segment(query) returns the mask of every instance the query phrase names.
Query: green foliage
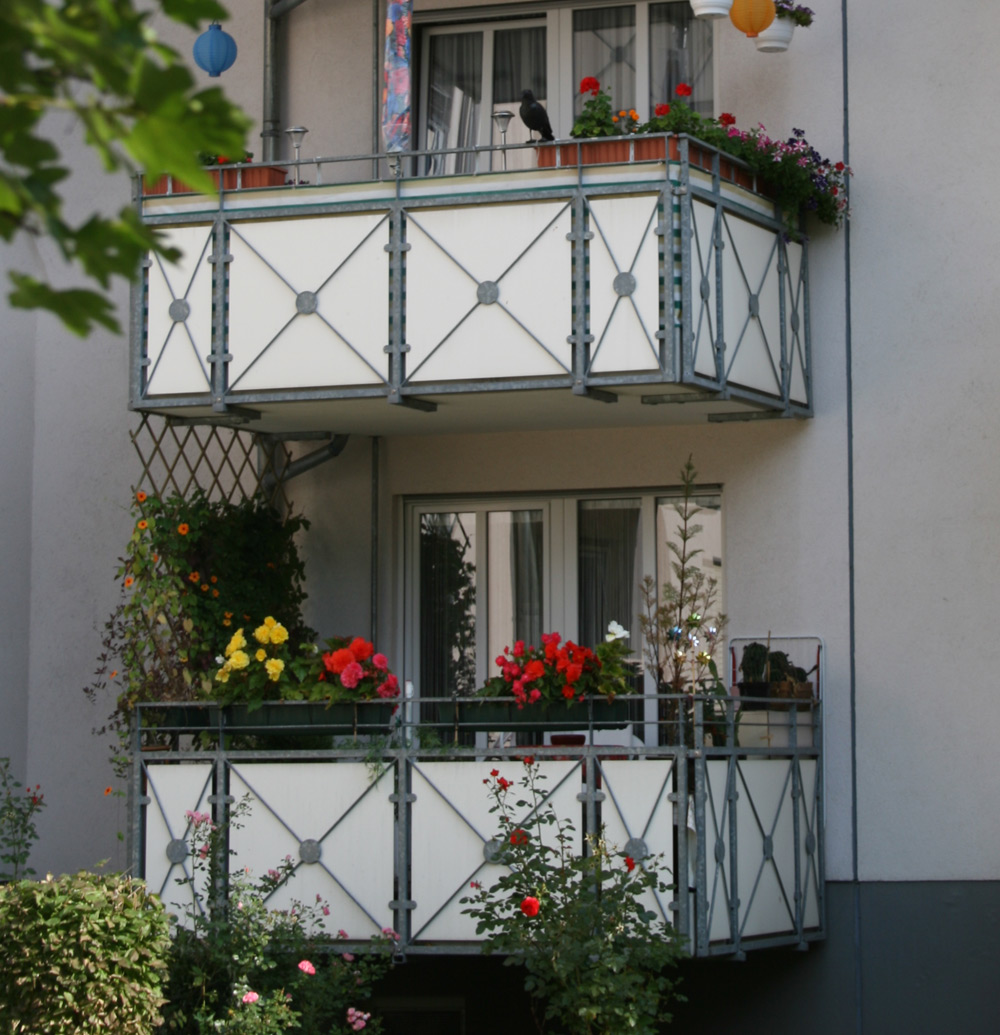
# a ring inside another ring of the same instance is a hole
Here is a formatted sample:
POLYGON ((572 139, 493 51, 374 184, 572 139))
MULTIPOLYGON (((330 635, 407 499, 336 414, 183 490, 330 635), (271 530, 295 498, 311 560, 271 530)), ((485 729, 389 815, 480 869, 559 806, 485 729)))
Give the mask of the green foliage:
POLYGON ((793 0, 775 0, 776 17, 792 20, 796 26, 808 27, 812 24, 814 17, 814 12, 806 6, 795 4, 793 0))
POLYGON ((125 1035, 146 1035, 160 1020, 165 960, 170 944, 168 919, 156 897, 148 895, 142 883, 123 876, 82 873, 38 882, 21 881, 0 887, 0 928, 4 933, 4 964, 0 969, 0 1030, 28 1035, 76 1035, 111 1031, 125 1035))
POLYGON ((106 624, 101 655, 94 682, 85 690, 92 698, 110 682, 121 688, 110 728, 126 729, 131 711, 137 701, 181 701, 216 697, 217 660, 238 627, 265 615, 280 615, 288 633, 288 649, 294 654, 315 635, 302 621, 304 567, 295 544, 295 535, 309 526, 301 516, 282 519, 264 502, 255 498, 212 502, 200 490, 187 499, 175 495, 163 500, 140 491, 135 496, 132 509, 134 528, 117 572, 123 597, 106 624))
MULTIPOLYGON (((144 226, 127 203, 113 216, 90 215, 83 222, 73 222, 65 215, 60 185, 72 172, 53 138, 58 122, 46 121, 53 113, 69 116, 81 129, 87 144, 97 152, 104 169, 171 173, 200 190, 214 191, 213 180, 199 165, 198 151, 241 153, 249 121, 217 88, 199 90, 180 53, 158 41, 148 23, 153 12, 131 0, 6 0, 0 8, 0 239, 11 242, 19 233, 44 234, 52 240, 65 258, 106 291, 112 277, 132 278, 140 258, 150 249, 168 258, 177 255, 152 228, 144 226)), ((17 307, 50 309, 75 333, 85 335, 97 324, 118 330, 112 307, 102 292, 79 288, 60 290, 15 271, 10 302, 17 307)), ((216 0, 161 0, 159 6, 168 17, 192 28, 226 14, 216 0)))
MULTIPOLYGON (((323 932, 329 907, 319 899, 310 905, 295 901, 288 911, 268 908, 267 896, 295 877, 290 858, 257 879, 238 867, 225 878, 226 827, 216 827, 206 813, 189 813, 193 876, 180 883, 192 886, 196 898, 174 936, 164 1010, 165 1030, 190 1035, 278 1035, 294 1028, 312 1034, 351 1031, 345 1017, 371 997, 373 984, 389 970, 396 933, 387 929, 372 940, 366 951, 346 951, 344 930, 331 937, 323 932), (208 901, 201 889, 225 888, 220 896, 208 901)), ((229 827, 238 828, 250 808, 245 799, 232 810, 229 827)), ((380 1025, 373 1019, 364 1030, 378 1034, 380 1025)))
POLYGON ((3 865, 0 874, 1 879, 17 880, 36 872, 27 863, 31 849, 38 836, 34 821, 35 817, 45 806, 44 797, 39 785, 25 788, 23 793, 19 793, 22 786, 10 773, 10 759, 3 756, 0 760, 0 861, 3 865))
POLYGON ((580 114, 575 121, 570 135, 575 138, 610 137, 629 134, 637 130, 638 114, 633 110, 613 112, 610 94, 601 89, 599 81, 593 77, 589 76, 583 78, 580 85, 580 94, 587 96, 580 114))
POLYGON ((531 757, 524 759, 524 777, 510 782, 494 769, 488 790, 500 824, 498 842, 504 846, 501 860, 509 869, 488 889, 473 881, 474 895, 462 899, 477 924, 477 933, 487 935, 483 951, 508 954, 505 963, 526 968, 525 989, 545 1005, 541 1029, 571 1035, 617 1035, 624 1031, 653 1035, 670 1019, 668 1008, 677 982, 666 972, 683 953, 675 934, 644 904, 643 897, 653 889, 664 895, 669 889, 658 876, 659 858, 632 859, 610 848, 602 838, 590 838, 585 856, 575 856, 573 824, 556 816, 540 785, 544 779, 531 757), (518 825, 515 811, 532 817, 518 825))

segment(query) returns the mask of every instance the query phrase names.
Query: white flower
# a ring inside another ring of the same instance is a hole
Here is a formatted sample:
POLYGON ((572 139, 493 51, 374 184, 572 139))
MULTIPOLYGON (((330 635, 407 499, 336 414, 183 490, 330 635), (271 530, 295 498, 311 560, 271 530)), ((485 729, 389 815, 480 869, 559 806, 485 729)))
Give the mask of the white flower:
POLYGON ((612 642, 619 639, 627 638, 629 634, 618 621, 611 621, 608 627, 608 631, 605 638, 607 642, 612 642))
POLYGON ((222 655, 217 655, 215 659, 215 663, 220 666, 225 665, 226 658, 222 655))

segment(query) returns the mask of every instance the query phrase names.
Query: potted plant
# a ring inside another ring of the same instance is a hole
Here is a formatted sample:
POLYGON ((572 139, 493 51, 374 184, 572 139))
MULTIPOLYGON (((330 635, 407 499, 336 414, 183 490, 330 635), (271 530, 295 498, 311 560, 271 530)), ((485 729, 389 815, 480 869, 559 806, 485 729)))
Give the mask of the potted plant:
POLYGON ((594 76, 586 76, 580 82, 580 94, 586 97, 580 114, 574 123, 571 133, 572 138, 588 141, 577 145, 559 144, 538 146, 538 167, 553 167, 558 153, 561 165, 596 164, 628 161, 630 142, 622 138, 635 133, 639 124, 639 116, 635 109, 613 110, 610 96, 594 76), (599 138, 616 138, 611 141, 599 138))
POLYGON ((618 622, 610 622, 604 641, 592 649, 563 639, 558 632, 543 634, 538 647, 518 641, 495 659, 501 673, 489 679, 473 698, 456 699, 457 714, 466 728, 501 729, 510 727, 575 729, 624 725, 630 721, 628 702, 616 699, 631 692, 627 639, 629 634, 618 622))
POLYGON ((774 0, 776 12, 775 20, 754 39, 758 51, 766 53, 782 52, 788 49, 796 26, 808 27, 812 24, 814 13, 810 8, 797 4, 792 0, 774 0))
MULTIPOLYGON (((287 178, 286 170, 275 166, 261 165, 243 167, 245 163, 252 163, 253 153, 246 150, 241 158, 231 158, 227 156, 205 152, 199 154, 198 158, 202 165, 209 168, 216 185, 228 190, 240 188, 254 188, 284 186, 287 178), (218 166, 231 166, 239 164, 240 168, 219 169, 218 166)), ((165 194, 194 193, 194 189, 181 181, 171 180, 164 174, 152 181, 143 183, 143 194, 148 196, 165 194)))
MULTIPOLYGON (((739 670, 742 678, 738 683, 741 697, 759 698, 741 703, 742 710, 758 710, 766 708, 789 708, 794 701, 809 702, 813 697, 813 683, 808 680, 808 672, 791 661, 786 652, 770 650, 770 636, 766 645, 756 641, 744 645, 739 670), (778 705, 765 703, 762 698, 782 702, 778 705)), ((796 708, 807 708, 809 704, 796 704, 796 708)))

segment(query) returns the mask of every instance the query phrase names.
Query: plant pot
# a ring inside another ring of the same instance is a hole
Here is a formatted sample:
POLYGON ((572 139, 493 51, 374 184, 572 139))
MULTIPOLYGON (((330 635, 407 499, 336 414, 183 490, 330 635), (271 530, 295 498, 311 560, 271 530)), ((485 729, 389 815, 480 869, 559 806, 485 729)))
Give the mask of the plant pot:
MULTIPOLYGON (((235 190, 239 181, 242 189, 284 186, 287 178, 286 170, 278 167, 264 166, 249 166, 240 170, 232 169, 209 170, 218 187, 221 178, 221 187, 226 190, 235 190)), ((143 192, 145 196, 168 194, 168 177, 164 175, 151 185, 143 184, 143 192)), ((194 189, 182 181, 174 179, 171 194, 195 193, 194 189)))
POLYGON ((786 51, 790 44, 795 28, 795 22, 790 18, 776 17, 769 27, 760 31, 755 40, 757 50, 766 53, 774 53, 786 51))
POLYGON ((267 702, 252 710, 246 705, 231 705, 225 711, 226 727, 244 732, 274 732, 283 730, 307 728, 312 731, 336 734, 353 734, 386 729, 397 704, 396 700, 377 700, 337 703, 329 705, 319 702, 267 702))
POLYGON ((771 700, 770 707, 774 710, 788 710, 793 708, 800 711, 809 709, 813 700, 813 683, 809 681, 800 682, 792 680, 786 680, 779 682, 774 682, 770 684, 769 696, 771 700))
POLYGON ((768 709, 768 700, 770 696, 770 683, 764 682, 743 681, 738 683, 741 711, 761 711, 768 709), (760 700, 745 700, 745 698, 757 698, 760 700))
MULTIPOLYGON (((639 135, 626 139, 586 139, 573 144, 541 145, 536 148, 538 168, 553 168, 558 162, 561 167, 601 164, 626 164, 630 162, 663 161, 680 161, 681 153, 680 142, 676 136, 652 136, 639 135)), ((719 162, 720 175, 722 179, 748 189, 752 187, 753 180, 749 171, 734 164, 730 159, 720 155, 719 162)), ((688 141, 688 165, 711 173, 713 166, 713 152, 703 149, 694 141, 688 141)))
POLYGON ((619 695, 613 701, 595 700, 575 703, 569 706, 559 702, 527 705, 519 709, 514 701, 496 698, 462 698, 455 701, 455 721, 464 729, 483 731, 510 730, 537 732, 548 730, 567 731, 621 727, 639 719, 632 706, 633 702, 627 695, 619 695))
POLYGON ((728 17, 734 0, 689 0, 695 17, 715 19, 728 17))

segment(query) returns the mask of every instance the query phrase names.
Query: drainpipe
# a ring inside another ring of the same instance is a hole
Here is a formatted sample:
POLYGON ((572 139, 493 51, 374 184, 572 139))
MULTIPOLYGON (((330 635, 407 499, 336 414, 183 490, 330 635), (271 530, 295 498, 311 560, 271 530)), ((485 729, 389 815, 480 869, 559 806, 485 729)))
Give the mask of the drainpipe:
POLYGON ((279 76, 278 61, 278 43, 279 19, 274 10, 277 0, 264 0, 263 70, 262 139, 262 159, 265 163, 277 161, 278 142, 280 134, 279 76))

